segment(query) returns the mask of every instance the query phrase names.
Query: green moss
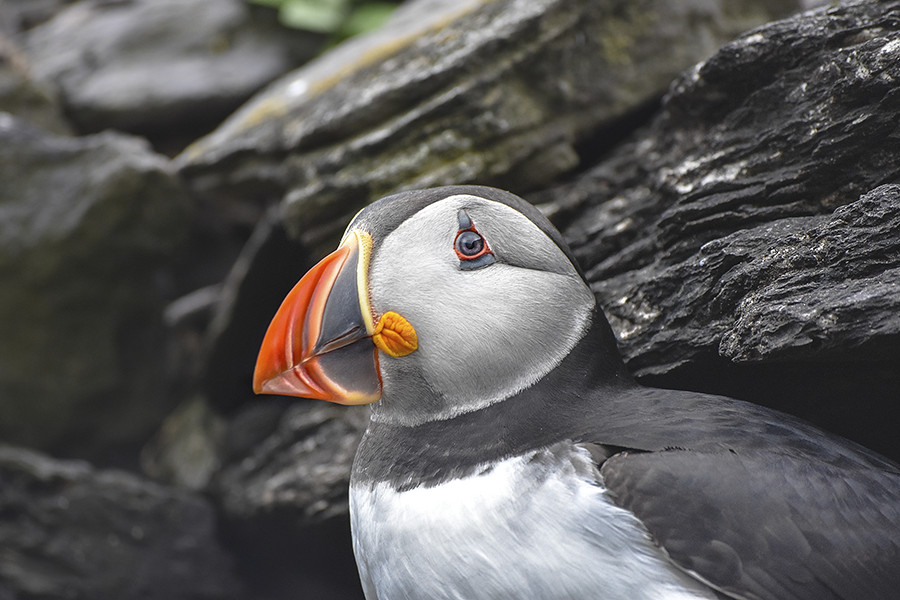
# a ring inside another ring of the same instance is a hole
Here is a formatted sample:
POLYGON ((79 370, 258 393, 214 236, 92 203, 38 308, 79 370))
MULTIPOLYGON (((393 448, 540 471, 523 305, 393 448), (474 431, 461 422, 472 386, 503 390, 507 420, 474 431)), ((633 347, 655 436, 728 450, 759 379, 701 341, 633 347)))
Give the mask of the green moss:
POLYGON ((643 7, 639 3, 631 4, 623 4, 619 11, 615 11, 602 21, 603 29, 599 32, 598 41, 601 52, 600 56, 605 63, 611 66, 627 66, 634 62, 633 50, 638 41, 649 33, 659 18, 655 12, 643 7))

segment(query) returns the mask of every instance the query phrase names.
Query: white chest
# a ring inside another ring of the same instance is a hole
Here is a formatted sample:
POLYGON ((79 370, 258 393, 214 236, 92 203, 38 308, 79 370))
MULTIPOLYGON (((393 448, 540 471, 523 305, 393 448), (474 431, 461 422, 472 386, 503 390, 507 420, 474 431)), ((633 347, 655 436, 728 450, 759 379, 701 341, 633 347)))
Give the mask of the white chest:
POLYGON ((503 461, 488 470, 436 486, 399 492, 384 484, 351 486, 350 504, 355 553, 367 600, 445 599, 464 600, 530 598, 549 600, 623 599, 628 600, 714 598, 709 589, 671 565, 632 514, 611 504, 597 482, 586 451, 558 447, 503 461))

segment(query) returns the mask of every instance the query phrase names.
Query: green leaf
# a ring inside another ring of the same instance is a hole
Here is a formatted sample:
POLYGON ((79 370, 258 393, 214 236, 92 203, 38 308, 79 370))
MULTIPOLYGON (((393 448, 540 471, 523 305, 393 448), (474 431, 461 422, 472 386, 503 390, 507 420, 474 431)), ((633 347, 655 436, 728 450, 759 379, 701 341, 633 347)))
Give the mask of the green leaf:
POLYGON ((267 6, 274 7, 280 7, 287 0, 248 0, 250 3, 267 6))
POLYGON ((382 2, 368 2, 357 7, 352 11, 343 24, 339 33, 344 37, 349 37, 372 30, 376 29, 385 23, 394 10, 398 7, 398 3, 382 2))
POLYGON ((281 7, 279 14, 280 21, 287 26, 317 32, 330 33, 339 29, 346 17, 348 8, 346 0, 287 0, 281 7))

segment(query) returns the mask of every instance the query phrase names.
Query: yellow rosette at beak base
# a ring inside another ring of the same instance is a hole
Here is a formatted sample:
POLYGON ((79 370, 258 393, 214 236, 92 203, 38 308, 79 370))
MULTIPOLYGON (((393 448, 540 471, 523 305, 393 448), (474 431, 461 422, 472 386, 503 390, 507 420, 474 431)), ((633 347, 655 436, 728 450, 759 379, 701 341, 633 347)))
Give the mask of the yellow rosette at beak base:
POLYGON ((418 341, 416 332, 412 325, 402 316, 397 313, 390 311, 383 314, 379 320, 372 335, 372 340, 378 349, 393 357, 403 357, 418 349, 418 341))

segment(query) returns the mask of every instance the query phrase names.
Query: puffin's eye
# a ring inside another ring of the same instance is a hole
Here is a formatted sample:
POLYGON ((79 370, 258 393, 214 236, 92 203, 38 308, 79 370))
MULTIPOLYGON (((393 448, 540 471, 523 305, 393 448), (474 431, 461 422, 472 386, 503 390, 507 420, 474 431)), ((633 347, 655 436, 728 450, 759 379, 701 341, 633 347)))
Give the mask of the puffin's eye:
POLYGON ((494 263, 494 257, 486 241, 477 230, 465 210, 461 209, 458 213, 459 230, 454 241, 454 249, 460 261, 460 268, 464 270, 473 270, 494 263))
POLYGON ((455 242, 455 249, 458 255, 461 260, 471 260, 481 255, 484 251, 486 246, 483 238, 475 230, 466 230, 458 233, 455 242))

